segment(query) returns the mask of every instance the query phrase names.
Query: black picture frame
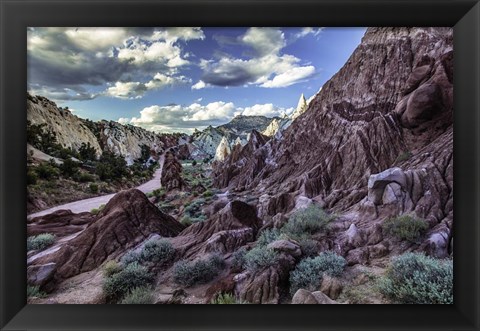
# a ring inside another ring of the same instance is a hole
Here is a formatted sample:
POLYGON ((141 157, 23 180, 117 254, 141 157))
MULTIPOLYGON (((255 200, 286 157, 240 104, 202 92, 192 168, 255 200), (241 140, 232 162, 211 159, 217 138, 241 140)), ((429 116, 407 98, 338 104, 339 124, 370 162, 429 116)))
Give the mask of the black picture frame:
POLYGON ((130 0, 73 1, 45 0, 0 0, 1 50, 0 113, 0 150, 1 156, 0 189, 0 327, 4 330, 389 330, 479 330, 479 246, 480 238, 479 159, 480 111, 479 106, 480 84, 480 3, 469 0, 416 1, 342 0, 337 1, 251 0, 234 1, 208 0, 166 0, 162 1, 130 0), (454 26, 454 211, 455 215, 454 286, 454 305, 278 305, 274 306, 240 305, 147 305, 143 306, 101 305, 26 305, 26 157, 25 153, 26 91, 26 26, 156 26, 166 26, 454 26))

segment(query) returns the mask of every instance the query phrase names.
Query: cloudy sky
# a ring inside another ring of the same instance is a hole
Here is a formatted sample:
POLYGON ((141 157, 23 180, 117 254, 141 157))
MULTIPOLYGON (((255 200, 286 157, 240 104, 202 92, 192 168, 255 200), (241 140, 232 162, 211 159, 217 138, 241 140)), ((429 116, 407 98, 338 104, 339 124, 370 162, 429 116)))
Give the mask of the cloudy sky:
POLYGON ((363 36, 366 28, 108 28, 27 28, 28 89, 31 94, 46 96, 61 106, 68 106, 77 116, 94 120, 108 119, 139 126, 152 130, 164 132, 182 131, 191 133, 195 127, 201 129, 209 125, 215 126, 226 123, 238 114, 276 116, 293 111, 302 92, 308 98, 316 93, 323 84, 344 64, 363 36))

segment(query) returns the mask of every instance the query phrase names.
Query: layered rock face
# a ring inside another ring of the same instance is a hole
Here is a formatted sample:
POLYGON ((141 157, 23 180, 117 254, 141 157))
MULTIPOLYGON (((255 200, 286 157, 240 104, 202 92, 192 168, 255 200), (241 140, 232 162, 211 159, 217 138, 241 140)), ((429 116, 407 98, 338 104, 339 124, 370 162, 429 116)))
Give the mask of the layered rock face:
MULTIPOLYGON (((91 221, 92 215, 88 213, 76 215, 66 211, 60 212, 46 216, 41 222, 35 220, 36 224, 28 231, 33 234, 46 229, 49 223, 52 229, 59 223, 63 223, 67 226, 82 225, 89 222, 85 229, 72 239, 64 243, 60 242, 45 253, 30 258, 28 269, 29 278, 34 279, 38 278, 38 272, 43 270, 45 266, 51 266, 51 276, 49 281, 54 283, 81 273, 89 271, 98 267, 108 259, 114 258, 143 241, 153 234, 157 234, 163 237, 172 237, 177 235, 185 228, 172 217, 161 212, 156 206, 149 202, 143 193, 135 189, 131 189, 117 194, 112 198, 95 220, 91 221)), ((66 229, 63 235, 70 233, 66 229)))
POLYGON ((380 217, 412 211, 442 228, 451 228, 453 170, 452 166, 453 144, 452 118, 453 106, 453 30, 449 28, 369 28, 359 45, 342 69, 327 82, 308 106, 308 111, 297 118, 281 135, 258 147, 254 156, 237 157, 241 152, 235 153, 214 168, 215 183, 221 187, 250 190, 261 198, 260 217, 269 217, 292 210, 300 199, 312 199, 327 209, 343 211, 355 206, 360 217, 380 217), (368 185, 370 176, 398 166, 378 184, 368 185), (255 169, 255 172, 241 171, 233 172, 232 168, 255 169))
POLYGON ((27 119, 33 124, 46 124, 47 128, 55 133, 57 138, 58 143, 65 147, 69 147, 77 150, 83 143, 91 145, 96 151, 98 156, 101 154, 102 150, 97 139, 90 129, 85 125, 81 119, 74 115, 67 109, 59 107, 53 102, 46 98, 39 96, 32 96, 27 93, 27 119))

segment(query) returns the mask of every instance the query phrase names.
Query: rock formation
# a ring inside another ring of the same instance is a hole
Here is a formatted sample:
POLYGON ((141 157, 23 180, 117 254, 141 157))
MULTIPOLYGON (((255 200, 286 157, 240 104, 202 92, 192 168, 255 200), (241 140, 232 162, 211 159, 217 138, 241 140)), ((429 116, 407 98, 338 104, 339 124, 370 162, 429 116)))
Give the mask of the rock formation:
POLYGON ((57 138, 57 142, 65 147, 70 147, 77 150, 83 143, 89 143, 96 151, 99 156, 101 153, 101 147, 92 131, 85 125, 81 119, 71 113, 71 111, 65 108, 58 107, 55 103, 44 97, 27 95, 27 119, 33 124, 46 124, 47 128, 55 133, 57 138))
POLYGON ((328 209, 341 212, 355 206, 359 218, 366 217, 382 218, 394 214, 412 212, 431 221, 431 225, 446 223, 442 229, 451 229, 452 214, 453 154, 452 96, 453 46, 453 32, 451 28, 369 28, 359 45, 342 69, 327 82, 310 104, 307 111, 282 132, 282 137, 271 139, 252 154, 238 151, 214 168, 214 181, 219 187, 248 189, 261 198, 260 217, 270 218, 280 212, 285 213, 293 209, 299 198, 315 200, 328 209), (399 183, 388 176, 399 176, 403 178, 399 183), (256 171, 234 171, 240 168, 256 171), (380 175, 386 179, 378 181, 380 175))
MULTIPOLYGON (((37 274, 46 268, 40 266, 52 266, 47 269, 55 274, 48 278, 53 282, 57 282, 75 275, 95 269, 107 260, 117 257, 146 239, 152 234, 157 234, 163 237, 170 237, 178 235, 184 227, 170 216, 163 213, 149 201, 143 193, 135 189, 131 189, 116 194, 94 220, 89 219, 90 222, 84 230, 78 233, 76 237, 64 243, 60 243, 51 249, 49 254, 40 254, 29 259, 29 270, 28 274, 31 279, 42 278, 37 274)), ((55 215, 43 217, 43 223, 61 222, 67 224, 74 222, 83 216, 60 211, 55 215)))
POLYGON ((170 191, 176 189, 182 189, 184 185, 184 182, 181 175, 182 169, 182 165, 178 161, 174 154, 170 151, 167 151, 164 156, 164 163, 162 169, 161 178, 161 182, 162 186, 166 191, 170 191))

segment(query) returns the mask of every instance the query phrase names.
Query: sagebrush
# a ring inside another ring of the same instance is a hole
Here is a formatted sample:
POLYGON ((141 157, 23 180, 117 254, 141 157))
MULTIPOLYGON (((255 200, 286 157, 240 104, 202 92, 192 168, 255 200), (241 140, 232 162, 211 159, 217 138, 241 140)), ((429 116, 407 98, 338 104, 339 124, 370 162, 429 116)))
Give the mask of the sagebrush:
POLYGON ((453 304, 453 260, 441 260, 426 256, 420 253, 406 253, 393 259, 391 264, 387 270, 386 274, 379 283, 379 287, 382 293, 395 302, 406 304, 453 304))

